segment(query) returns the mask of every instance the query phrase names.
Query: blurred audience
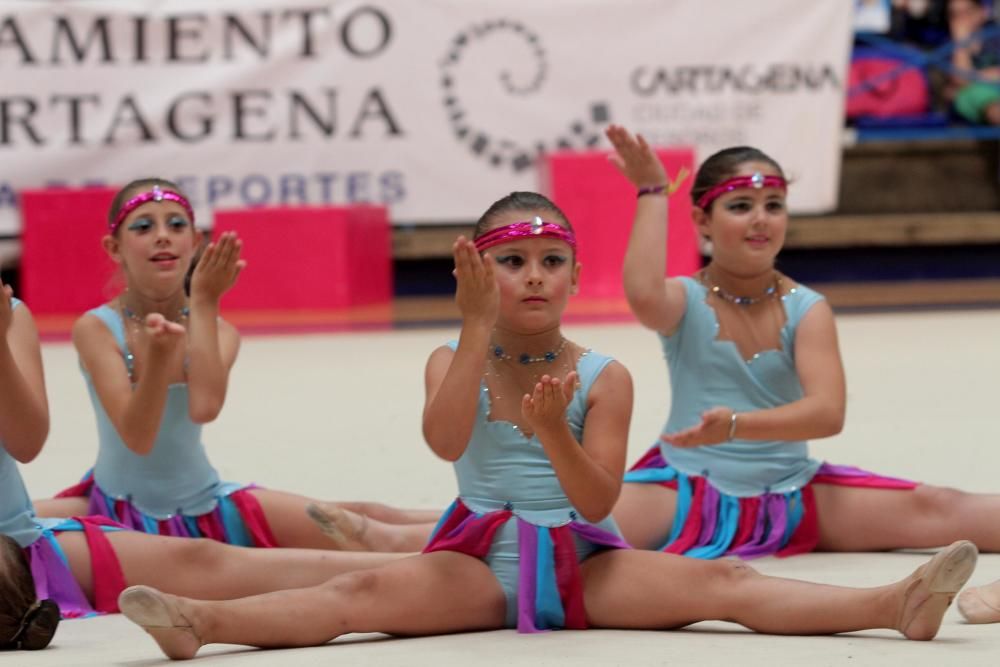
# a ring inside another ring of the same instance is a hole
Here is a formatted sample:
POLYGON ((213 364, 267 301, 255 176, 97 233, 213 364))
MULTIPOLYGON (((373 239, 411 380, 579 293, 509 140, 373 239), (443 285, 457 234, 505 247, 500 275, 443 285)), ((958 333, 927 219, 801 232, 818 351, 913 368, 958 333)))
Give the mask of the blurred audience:
POLYGON ((951 38, 957 45, 952 54, 951 62, 957 71, 952 74, 946 94, 953 104, 954 110, 964 119, 974 123, 1000 125, 1000 38, 997 34, 997 25, 992 14, 992 7, 982 0, 947 0, 947 16, 951 38), (962 75, 962 71, 975 73, 975 79, 962 75), (981 38, 973 37, 984 30, 987 34, 981 38))

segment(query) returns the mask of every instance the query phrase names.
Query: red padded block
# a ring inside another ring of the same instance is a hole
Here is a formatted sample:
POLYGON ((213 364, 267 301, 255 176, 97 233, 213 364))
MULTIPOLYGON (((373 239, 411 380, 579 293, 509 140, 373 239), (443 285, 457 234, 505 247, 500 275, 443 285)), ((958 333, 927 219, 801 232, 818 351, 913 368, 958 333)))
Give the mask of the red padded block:
POLYGON ((107 214, 116 191, 109 188, 87 188, 78 190, 60 189, 28 190, 20 193, 20 208, 22 220, 22 245, 20 269, 21 296, 35 313, 81 313, 100 304, 110 296, 116 267, 103 250, 101 239, 107 232, 107 214))
POLYGON ((391 237, 387 211, 384 207, 366 206, 336 207, 266 208, 215 212, 214 237, 225 231, 236 231, 244 242, 242 255, 248 263, 235 286, 222 300, 226 308, 254 310, 329 309, 390 302, 392 295, 391 237))
MULTIPOLYGON (((555 153, 547 156, 545 165, 552 199, 560 206, 574 226, 578 241, 578 259, 582 264, 579 295, 583 298, 623 298, 622 265, 634 214, 636 190, 611 164, 605 151, 555 153)), ((670 198, 667 252, 667 276, 691 275, 701 267, 696 234, 691 216, 692 207, 689 196, 692 179, 690 175, 680 190, 670 198)), ((656 151, 672 178, 682 166, 694 173, 694 151, 687 148, 670 148, 656 151)))

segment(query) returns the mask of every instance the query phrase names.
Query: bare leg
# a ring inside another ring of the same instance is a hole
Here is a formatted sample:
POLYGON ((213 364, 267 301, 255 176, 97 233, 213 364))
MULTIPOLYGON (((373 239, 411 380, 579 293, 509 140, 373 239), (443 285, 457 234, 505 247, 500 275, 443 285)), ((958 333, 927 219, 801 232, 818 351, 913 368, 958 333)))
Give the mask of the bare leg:
POLYGON ((648 551, 608 551, 593 557, 584 563, 585 603, 589 622, 597 627, 658 629, 681 627, 702 620, 720 620, 736 622, 758 632, 778 634, 828 634, 875 628, 896 628, 908 638, 926 640, 934 637, 950 601, 972 573, 976 559, 976 549, 970 542, 959 542, 948 547, 899 583, 871 589, 853 589, 764 576, 739 561, 704 561, 648 551))
POLYGON ((79 516, 84 516, 88 514, 89 504, 89 499, 85 497, 68 497, 66 498, 56 498, 33 501, 33 503, 36 515, 40 517, 59 518, 79 516))
POLYGON ((436 523, 389 524, 377 520, 365 514, 357 514, 341 506, 328 503, 310 503, 306 508, 307 514, 338 549, 360 551, 420 551, 427 543, 436 523))
MULTIPOLYGON (((250 491, 259 501, 279 546, 305 548, 334 549, 338 546, 326 536, 319 527, 307 514, 307 506, 317 501, 300 495, 267 489, 254 489, 250 491)), ((368 529, 366 539, 367 549, 374 551, 385 551, 408 552, 418 551, 423 547, 432 526, 425 528, 421 525, 392 525, 375 522, 379 524, 368 529)))
MULTIPOLYGON (((407 554, 343 553, 320 550, 292 549, 253 549, 229 545, 212 540, 159 536, 131 531, 119 531, 106 534, 118 557, 127 585, 146 584, 180 595, 195 595, 208 599, 229 599, 278 590, 316 585, 342 573, 379 566, 403 558, 407 554)), ((57 537, 70 562, 70 569, 88 598, 93 599, 93 586, 90 553, 83 534, 78 532, 63 532, 57 537)))
POLYGON ((872 551, 911 548, 939 547, 960 539, 972 540, 982 552, 1000 552, 1000 526, 996 519, 1000 514, 1000 495, 968 493, 953 489, 922 485, 913 490, 893 490, 849 487, 823 484, 815 484, 814 489, 819 518, 820 536, 819 549, 827 551, 872 551))
POLYGON ((168 658, 191 658, 203 644, 226 643, 263 647, 317 646, 349 632, 382 632, 405 635, 424 635, 501 628, 505 620, 505 599, 501 587, 486 565, 477 559, 450 551, 415 556, 383 567, 342 575, 319 586, 221 602, 209 602, 171 596, 145 587, 127 589, 119 599, 122 612, 152 635, 168 658))
POLYGON ((670 533, 676 509, 676 491, 655 483, 625 483, 613 511, 613 516, 626 541, 636 549, 658 549, 664 545, 670 533))
POLYGON ((361 501, 337 501, 332 504, 357 514, 367 516, 378 521, 389 524, 436 524, 443 512, 439 510, 403 509, 377 502, 361 501))

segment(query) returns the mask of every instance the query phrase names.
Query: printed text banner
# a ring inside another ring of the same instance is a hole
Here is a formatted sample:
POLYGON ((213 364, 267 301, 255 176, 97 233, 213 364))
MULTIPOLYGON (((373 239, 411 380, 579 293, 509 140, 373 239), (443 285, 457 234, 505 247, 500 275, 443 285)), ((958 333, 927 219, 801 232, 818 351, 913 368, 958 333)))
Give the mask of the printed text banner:
POLYGON ((156 175, 178 181, 191 196, 203 222, 213 208, 363 202, 387 204, 396 223, 468 222, 499 196, 516 189, 536 189, 539 152, 607 146, 600 132, 611 121, 641 132, 659 146, 694 145, 699 160, 724 145, 755 144, 778 159, 795 181, 790 193, 791 208, 802 213, 829 210, 835 205, 839 175, 844 81, 850 40, 850 3, 759 0, 734 12, 732 2, 669 0, 512 0, 502 3, 466 0, 382 0, 300 4, 275 0, 37 1, 0 1, 0 237, 19 231, 15 192, 49 185, 122 184, 136 177, 156 175))

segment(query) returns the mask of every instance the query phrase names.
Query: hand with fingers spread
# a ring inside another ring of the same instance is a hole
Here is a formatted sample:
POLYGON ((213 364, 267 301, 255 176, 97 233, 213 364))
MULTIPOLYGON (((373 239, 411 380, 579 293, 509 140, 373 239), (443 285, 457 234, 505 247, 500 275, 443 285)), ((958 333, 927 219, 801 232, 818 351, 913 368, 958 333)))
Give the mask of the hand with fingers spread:
POLYGON ((575 392, 578 380, 577 372, 571 371, 564 380, 545 375, 537 382, 532 393, 524 395, 522 399, 522 414, 526 422, 535 434, 541 434, 566 427, 566 410, 575 392))
POLYGON ((7 332, 9 331, 13 320, 13 305, 12 301, 13 295, 13 289, 8 285, 0 283, 0 338, 5 340, 7 332))
POLYGON ((222 295, 234 285, 241 271, 246 266, 246 261, 240 258, 242 242, 234 232, 224 232, 217 241, 207 245, 193 273, 191 283, 191 295, 193 300, 202 299, 217 303, 222 295))
POLYGON ((455 264, 454 274, 457 280, 456 301, 464 323, 477 323, 489 328, 493 328, 498 315, 500 298, 494 270, 494 260, 488 252, 481 257, 473 242, 460 235, 453 245, 453 253, 455 264))
POLYGON ((715 407, 702 413, 701 422, 695 426, 675 433, 662 435, 661 440, 675 447, 686 448, 720 444, 729 441, 730 429, 733 423, 734 411, 727 407, 715 407))
POLYGON ((621 126, 610 125, 605 133, 616 151, 608 157, 613 165, 638 189, 662 187, 667 195, 673 194, 680 186, 690 173, 683 167, 672 181, 669 177, 662 163, 653 150, 642 136, 638 134, 634 136, 621 126))

